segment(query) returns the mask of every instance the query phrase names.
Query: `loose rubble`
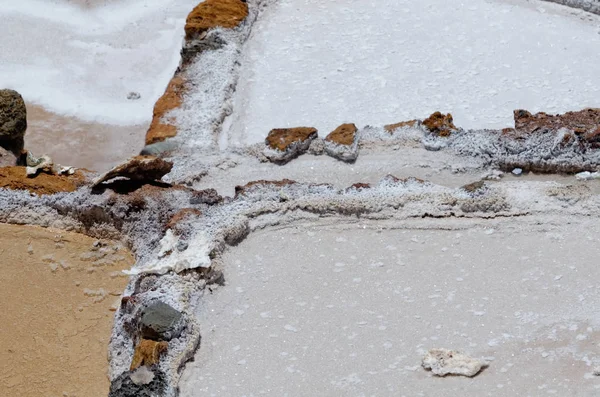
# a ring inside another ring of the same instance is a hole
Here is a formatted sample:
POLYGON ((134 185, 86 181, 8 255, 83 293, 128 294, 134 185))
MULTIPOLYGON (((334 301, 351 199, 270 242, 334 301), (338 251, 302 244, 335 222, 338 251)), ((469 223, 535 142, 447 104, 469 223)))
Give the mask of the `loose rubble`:
POLYGON ((423 357, 422 364, 423 368, 431 371, 434 375, 442 377, 449 375, 457 375, 469 377, 473 377, 479 373, 483 368, 487 366, 485 362, 468 356, 457 351, 440 348, 441 349, 432 349, 423 357))

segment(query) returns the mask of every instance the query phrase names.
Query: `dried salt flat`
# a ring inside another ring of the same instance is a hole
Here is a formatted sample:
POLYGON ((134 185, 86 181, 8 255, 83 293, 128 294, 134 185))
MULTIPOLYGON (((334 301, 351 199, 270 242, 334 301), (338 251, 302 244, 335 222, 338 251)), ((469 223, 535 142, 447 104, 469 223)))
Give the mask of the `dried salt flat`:
POLYGON ((160 97, 178 65, 186 16, 198 2, 188 0, 131 0, 121 1, 23 0, 19 1, 4 1, 0 9, 0 87, 18 90, 27 102, 29 127, 26 137, 26 147, 39 155, 45 153, 60 163, 98 170, 107 169, 141 150, 145 133, 151 119, 154 103, 160 97))
POLYGON ((455 393, 500 396, 531 395, 593 395, 600 386, 592 374, 600 359, 596 345, 600 324, 594 310, 600 302, 597 285, 598 225, 584 219, 555 217, 540 225, 535 219, 517 218, 501 221, 449 220, 414 223, 415 229, 381 230, 382 224, 359 222, 345 226, 294 226, 256 232, 224 256, 225 287, 206 297, 196 313, 202 326, 202 342, 193 362, 188 364, 180 382, 181 396, 278 395, 451 395, 455 393), (451 376, 440 379, 420 366, 427 352, 439 346, 458 350, 490 366, 472 379, 451 376))
POLYGON ((600 20, 598 16, 547 2, 506 0, 449 2, 444 0, 412 1, 355 0, 351 1, 281 0, 270 7, 256 23, 243 55, 240 79, 233 101, 234 112, 226 124, 222 146, 262 142, 269 130, 276 127, 314 126, 323 137, 343 122, 354 122, 359 126, 384 124, 417 118, 424 118, 434 111, 452 112, 457 125, 466 128, 503 128, 513 125, 512 112, 518 108, 556 113, 596 106, 600 90, 600 78, 596 66, 600 60, 600 20))

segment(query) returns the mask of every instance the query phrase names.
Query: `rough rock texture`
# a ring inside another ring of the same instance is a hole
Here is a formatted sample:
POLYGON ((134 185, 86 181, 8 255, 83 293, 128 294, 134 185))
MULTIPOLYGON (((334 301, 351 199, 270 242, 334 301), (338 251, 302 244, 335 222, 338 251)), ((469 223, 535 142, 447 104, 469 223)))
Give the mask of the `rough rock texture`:
POLYGON ((187 41, 193 39, 212 28, 219 27, 230 28, 234 28, 240 24, 248 15, 248 7, 245 1, 239 0, 206 0, 194 8, 187 18, 185 29, 187 41))
MULTIPOLYGON (((540 112, 533 115, 528 111, 520 109, 514 111, 515 128, 517 136, 520 134, 542 133, 550 131, 554 132, 564 128, 588 142, 594 148, 600 148, 600 108, 590 108, 579 111, 569 112, 564 114, 552 115, 540 112)), ((565 143, 574 138, 574 135, 565 134, 564 139, 565 143)))
POLYGON ((9 166, 0 168, 0 188, 16 190, 27 190, 38 195, 45 195, 63 192, 72 192, 85 183, 86 178, 82 171, 78 170, 72 175, 57 175, 42 173, 33 178, 28 177, 26 173, 26 167, 18 166, 9 166))
POLYGON ((16 156, 11 152, 1 147, 0 148, 0 167, 13 166, 17 165, 17 156, 16 156))
POLYGON ((403 121, 398 123, 385 125, 384 128, 385 131, 391 134, 396 130, 398 129, 405 128, 417 127, 420 125, 420 121, 415 119, 416 120, 403 121))
POLYGON ((358 156, 358 129, 355 124, 348 123, 350 124, 343 124, 338 127, 327 136, 324 141, 324 148, 326 153, 331 156, 340 160, 350 162, 355 161, 358 156))
POLYGON ((153 366, 148 369, 155 375, 150 382, 145 384, 136 384, 134 372, 125 372, 112 382, 109 394, 109 397, 152 397, 163 396, 167 388, 167 384, 165 375, 157 366, 153 366))
POLYGON ((143 365, 151 366, 158 363, 160 361, 160 357, 168 348, 168 342, 163 341, 159 342, 151 340, 142 339, 138 344, 135 349, 130 369, 132 371, 143 365))
POLYGON ((453 123, 453 116, 449 113, 444 115, 438 111, 436 111, 421 123, 431 132, 439 136, 446 137, 450 135, 453 132, 457 131, 458 129, 453 123))
POLYGON ((274 129, 270 131, 265 141, 267 147, 264 154, 270 161, 283 164, 288 162, 294 158, 307 151, 311 142, 318 136, 317 129, 310 127, 297 127, 295 128, 274 129))
POLYGON ((158 341, 168 341, 178 336, 181 330, 181 322, 182 314, 171 306, 161 301, 157 301, 144 309, 142 313, 140 322, 142 338, 158 341))
POLYGON ((16 154, 23 149, 25 132, 27 128, 27 116, 25 102, 19 93, 13 90, 7 89, 0 89, 0 145, 16 154))
POLYGON ((472 377, 476 375, 485 367, 485 363, 480 360, 472 358, 457 351, 440 348, 441 349, 431 349, 424 357, 422 361, 423 368, 431 370, 433 374, 442 377, 448 375, 458 375, 472 377))
POLYGON ((153 156, 144 156, 140 155, 132 158, 125 163, 115 167, 99 177, 93 182, 93 186, 97 186, 102 183, 118 177, 122 177, 137 181, 157 181, 172 170, 173 163, 153 156))
POLYGON ((358 130, 355 124, 351 123, 347 123, 339 126, 326 137, 325 141, 334 143, 340 145, 351 145, 355 142, 356 134, 358 130))
POLYGON ((165 115, 170 111, 180 106, 182 102, 182 96, 185 90, 185 80, 180 75, 176 75, 171 80, 166 89, 164 94, 159 98, 154 107, 152 121, 145 138, 146 145, 148 145, 163 141, 168 138, 176 136, 177 132, 176 126, 172 124, 172 120, 165 119, 165 115))

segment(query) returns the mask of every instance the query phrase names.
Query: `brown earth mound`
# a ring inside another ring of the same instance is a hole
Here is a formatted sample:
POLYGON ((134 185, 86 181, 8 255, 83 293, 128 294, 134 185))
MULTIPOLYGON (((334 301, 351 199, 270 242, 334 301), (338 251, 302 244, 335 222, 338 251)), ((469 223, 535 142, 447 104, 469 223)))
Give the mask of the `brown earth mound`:
POLYGON ((355 124, 347 123, 348 124, 343 124, 338 127, 327 136, 324 140, 331 142, 341 145, 345 145, 349 146, 353 144, 355 140, 356 134, 358 130, 355 124))
POLYGON ((27 190, 32 193, 40 195, 51 194, 62 192, 72 192, 85 183, 86 178, 84 174, 81 170, 77 170, 73 175, 54 175, 45 173, 41 173, 32 178, 27 177, 26 172, 26 167, 16 166, 0 167, 0 188, 5 188, 15 190, 27 190))
POLYGON ((238 0, 206 0, 194 8, 187 18, 185 28, 186 36, 186 40, 191 40, 210 29, 215 27, 234 28, 238 26, 248 15, 248 6, 244 1, 238 0))
POLYGON ((306 141, 310 139, 314 139, 317 135, 317 129, 310 127, 298 127, 294 128, 274 129, 270 131, 266 139, 266 143, 270 148, 284 152, 294 143, 306 141))

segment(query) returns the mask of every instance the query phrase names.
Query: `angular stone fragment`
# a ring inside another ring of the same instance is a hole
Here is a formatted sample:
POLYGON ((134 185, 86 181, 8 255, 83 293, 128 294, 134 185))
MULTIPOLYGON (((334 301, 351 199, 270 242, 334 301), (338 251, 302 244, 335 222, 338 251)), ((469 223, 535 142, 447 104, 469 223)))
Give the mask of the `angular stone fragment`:
POLYGON ((277 163, 284 164, 308 150, 310 144, 318 135, 316 129, 311 127, 298 127, 292 128, 274 129, 270 131, 265 141, 267 147, 263 154, 271 161, 277 163))
POLYGON ((143 156, 139 155, 132 158, 125 163, 117 166, 99 177, 94 181, 92 186, 97 186, 102 183, 118 177, 122 177, 138 181, 148 181, 148 182, 160 180, 165 175, 171 171, 173 163, 154 156, 143 156))
POLYGON ((11 152, 5 149, 0 146, 0 167, 10 166, 14 166, 17 165, 17 160, 18 158, 11 152))
POLYGON ((348 123, 346 124, 342 124, 333 131, 325 138, 324 145, 325 152, 329 155, 340 160, 350 162, 355 161, 358 156, 358 130, 355 124, 348 123))
POLYGON ((144 309, 141 316, 140 325, 142 338, 157 341, 168 341, 179 336, 181 329, 181 325, 182 314, 171 306, 161 301, 157 301, 144 309))
POLYGON ((168 342, 163 341, 159 342, 151 340, 142 339, 138 344, 135 349, 130 369, 132 371, 143 365, 151 366, 158 363, 162 354, 168 350, 168 342))
POLYGON ((445 115, 438 111, 437 111, 430 115, 427 119, 423 120, 423 125, 431 132, 440 136, 445 137, 449 136, 453 132, 458 131, 458 129, 453 123, 453 116, 449 113, 445 115))
POLYGON ((442 377, 449 375, 456 375, 472 377, 478 374, 486 365, 486 363, 480 360, 468 356, 457 351, 440 348, 438 349, 431 349, 424 357, 422 361, 423 368, 431 370, 434 375, 442 377))

